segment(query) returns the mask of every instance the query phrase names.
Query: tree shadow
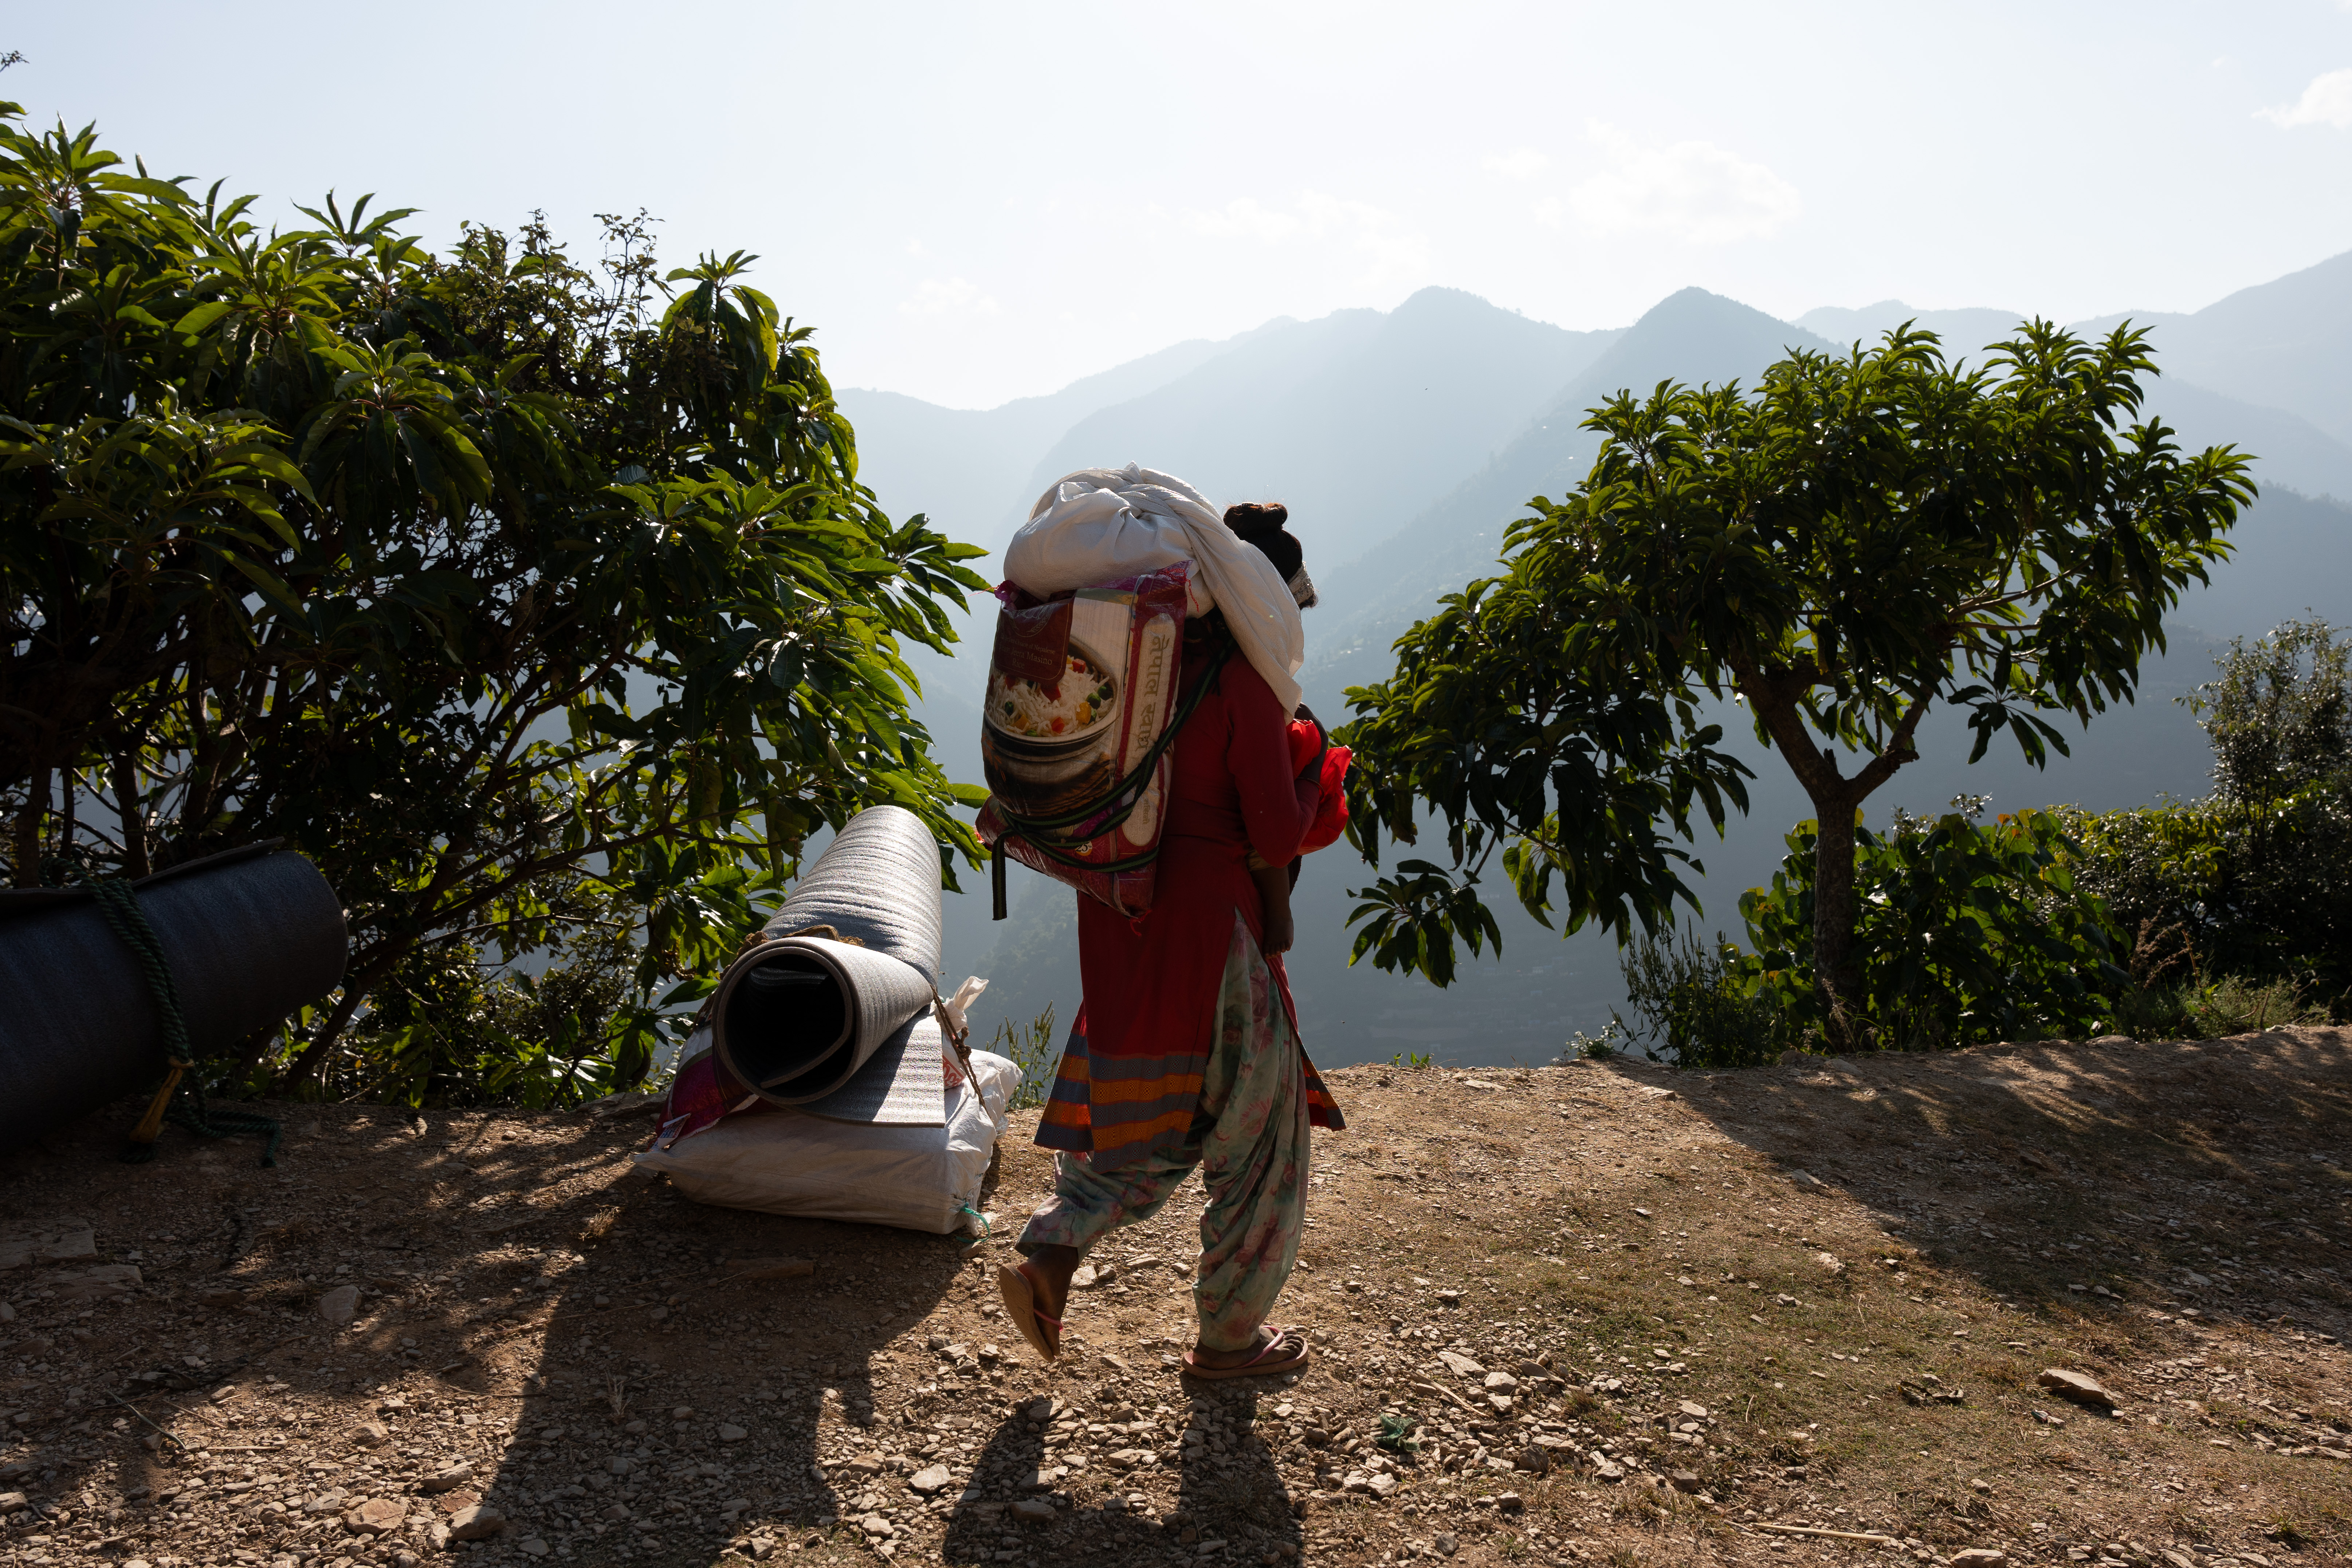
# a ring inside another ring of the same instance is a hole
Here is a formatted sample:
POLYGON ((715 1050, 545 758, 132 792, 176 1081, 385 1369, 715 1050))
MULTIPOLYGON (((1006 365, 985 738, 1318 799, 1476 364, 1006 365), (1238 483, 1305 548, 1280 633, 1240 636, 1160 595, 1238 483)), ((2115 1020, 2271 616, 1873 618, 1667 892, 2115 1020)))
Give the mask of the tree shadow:
MULTIPOLYGON (((871 1496, 899 1466, 906 1406, 879 1384, 903 1385, 908 1364, 932 1361, 921 1327, 946 1301, 974 1307, 992 1298, 993 1284, 969 1238, 702 1205, 662 1181, 626 1178, 620 1202, 585 1215, 582 1265, 562 1274, 506 1464, 485 1498, 561 1554, 593 1560, 702 1562, 744 1531, 847 1527, 874 1511, 871 1496), (804 1261, 805 1275, 777 1269, 804 1261)), ((964 1344, 919 1375, 918 1386, 989 1389, 992 1373, 964 1344)))
MULTIPOLYGON (((1786 1067, 1720 1073, 1632 1071, 1645 1083, 1671 1087, 1731 1139, 1774 1160, 1791 1179, 1790 1214, 1801 1214, 1807 1197, 1833 1188, 1867 1207, 1887 1232, 1925 1260, 1969 1274, 1994 1294, 2022 1307, 2209 1322, 2284 1321, 2338 1336, 2352 1334, 2352 1295, 2342 1242, 2316 1228, 2352 1195, 2352 1034, 2322 1028, 2198 1042, 2003 1045, 1957 1052, 1809 1059, 1786 1067)), ((1872 1266, 1900 1274, 1901 1257, 1872 1266)))
MULTIPOLYGON (((877 1384, 931 1357, 916 1328, 950 1300, 982 1310, 994 1288, 968 1238, 705 1207, 625 1163, 646 1128, 560 1115, 429 1113, 420 1132, 409 1112, 362 1107, 265 1106, 289 1131, 278 1168, 260 1170, 248 1140, 204 1146, 173 1130, 145 1166, 114 1160, 137 1105, 125 1101, 0 1161, 1 1235, 84 1222, 83 1253, 0 1272, 1 1341, 25 1361, 19 1376, 0 1375, 0 1412, 26 1411, 25 1422, 0 1426, 0 1459, 36 1507, 11 1541, 48 1533, 51 1551, 191 1552, 349 1555, 364 1563, 431 1550, 478 1505, 504 1517, 499 1542, 552 1561, 706 1564, 746 1527, 812 1526, 844 1517, 864 1479, 848 1462, 888 1440, 901 1410, 877 1405, 877 1384), (140 1268, 131 1288, 73 1300, 60 1288, 89 1268, 140 1268), (381 1537, 348 1521, 372 1497, 400 1503, 381 1537), (755 1279, 745 1259, 806 1259, 806 1275, 755 1279), (348 1322, 321 1317, 343 1288, 355 1299, 348 1322)), ((992 1390, 991 1373, 970 1355, 923 1371, 924 1383, 992 1390)))

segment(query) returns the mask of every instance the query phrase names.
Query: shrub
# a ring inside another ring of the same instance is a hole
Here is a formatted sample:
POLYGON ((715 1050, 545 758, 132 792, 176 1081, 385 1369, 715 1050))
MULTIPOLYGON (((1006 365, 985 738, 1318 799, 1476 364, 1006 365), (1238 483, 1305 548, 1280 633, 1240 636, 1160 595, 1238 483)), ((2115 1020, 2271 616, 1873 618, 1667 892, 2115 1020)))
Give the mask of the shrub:
POLYGON ((2287 623, 2252 645, 2237 639, 2217 658, 2218 675, 2189 700, 2213 747, 2215 790, 2203 800, 2099 814, 2062 810, 2068 834, 2082 846, 2077 872, 2084 887, 2103 898, 2126 930, 2177 932, 2192 955, 2193 988, 2217 985, 2204 976, 2237 976, 2244 995, 2281 996, 2272 983, 2285 982, 2296 996, 2318 995, 2340 1011, 2352 989, 2352 642, 2315 620, 2287 623))
MULTIPOLYGON (((1885 837, 1856 828, 1856 943, 1862 983, 1854 1042, 1880 1048, 1916 1049, 2098 1032, 2111 1016, 2108 997, 2127 983, 2122 934, 2101 899, 2075 883, 2073 844, 2058 816, 2032 809, 1979 823, 1983 799, 1963 796, 1950 812, 1929 821, 1900 813, 1885 837)), ((1755 986, 1777 994, 1784 1012, 1783 1032, 1828 1034, 1811 973, 1813 824, 1807 821, 1789 836, 1790 855, 1769 889, 1751 889, 1740 900, 1754 951, 1741 961, 1741 973, 1755 986)))
POLYGON ((2179 930, 2202 974, 2236 974, 2256 983, 2286 978, 2331 1001, 2343 998, 2352 983, 2352 792, 2342 778, 2315 783, 2284 797, 2249 801, 2221 797, 2101 814, 2062 811, 2069 833, 2081 846, 2077 872, 2084 887, 2104 898, 2126 929, 2179 930))
POLYGON ((2292 1024, 2325 1023, 2328 1010, 2306 1004, 2301 985, 2288 979, 2257 983, 2227 974, 2212 984, 2198 988, 2186 1007, 2191 1026, 2186 1033, 2200 1038, 2218 1037, 2292 1024))
POLYGON ((648 1059, 666 1028, 796 867, 806 836, 884 800, 923 815, 950 860, 978 847, 953 810, 982 795, 949 783, 909 710, 907 643, 945 650, 977 550, 879 510, 805 328, 748 283, 741 252, 662 273, 640 221, 608 220, 603 266, 579 266, 537 221, 513 236, 469 226, 448 254, 432 256, 367 201, 302 209, 313 226, 265 231, 237 200, 124 170, 89 130, 32 134, 0 103, 0 877, 32 886, 58 858, 131 877, 221 849, 281 837, 319 862, 348 910, 352 954, 342 990, 297 1020, 280 1054, 256 1041, 230 1078, 277 1068, 281 1091, 456 1096, 571 1094, 588 1062, 600 1088, 648 1059), (587 965, 573 977, 467 974, 485 950, 492 962, 587 965))
POLYGON ((2352 642, 2340 641, 2326 621, 2315 619, 2285 622, 2250 646, 2235 637, 2216 661, 2220 676, 2185 700, 2206 731, 2214 754, 2213 775, 2217 798, 2242 803, 2275 800, 2342 777, 2352 765, 2352 642))
POLYGON ((1981 798, 1959 797, 1953 811, 1930 821, 1900 813, 1884 837, 1856 826, 1854 948, 1862 984, 1843 1028, 1832 1032, 1813 973, 1811 944, 1816 824, 1802 822, 1786 838, 1790 852, 1769 888, 1752 889, 1740 900, 1750 950, 1718 939, 1711 950, 1688 938, 1638 942, 1622 964, 1630 998, 1655 1040, 1686 1066, 1755 1066, 1790 1048, 1816 1048, 1832 1037, 1848 1047, 1921 1049, 2099 1031, 2112 1017, 2112 996, 2127 987, 2121 935, 2102 901, 2075 884, 2072 844, 2055 815, 2031 810, 1980 824, 1981 798))
MULTIPOLYGON (((1778 990, 1754 984, 1742 969, 1740 949, 1718 933, 1713 944, 1704 944, 1686 931, 1639 939, 1621 962, 1629 998, 1642 1023, 1630 1026, 1621 1016, 1612 1021, 1654 1060, 1668 1058, 1684 1066, 1717 1068, 1761 1065, 1775 1058, 1787 1043, 1778 990)), ((1611 1055, 1606 1029, 1601 1041, 1581 1042, 1583 1055, 1611 1055)))
POLYGON ((1010 1019, 1003 1020, 988 1049, 1013 1061, 1023 1074, 1022 1083, 1009 1104, 1012 1109, 1042 1107, 1049 1096, 1059 1059, 1059 1047, 1056 1041, 1055 1008, 1051 1005, 1027 1025, 1016 1026, 1010 1019))

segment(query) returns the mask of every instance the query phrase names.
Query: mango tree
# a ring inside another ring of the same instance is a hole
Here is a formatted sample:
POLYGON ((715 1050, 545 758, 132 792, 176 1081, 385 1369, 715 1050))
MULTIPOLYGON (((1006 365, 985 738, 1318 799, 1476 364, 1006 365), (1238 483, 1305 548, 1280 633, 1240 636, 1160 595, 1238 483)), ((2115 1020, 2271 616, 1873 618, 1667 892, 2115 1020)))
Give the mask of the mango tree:
POLYGON ((809 337, 749 281, 742 253, 662 273, 639 220, 608 220, 603 264, 577 265, 537 221, 512 236, 472 226, 442 256, 399 231, 407 213, 325 201, 283 232, 256 223, 250 203, 127 168, 87 131, 31 133, 0 105, 0 794, 5 875, 28 886, 60 856, 131 876, 242 843, 281 837, 319 862, 349 907, 353 945, 348 983, 276 1056, 282 1081, 412 1099, 457 1091, 558 1099, 641 1075, 669 983, 722 960, 814 830, 885 800, 921 814, 940 841, 943 872, 978 846, 951 811, 980 797, 942 775, 909 709, 906 641, 944 649, 978 550, 886 514, 857 477, 856 449, 809 337), (617 974, 585 1039, 541 1026, 462 1064, 440 1003, 488 957, 558 959, 577 942, 617 974), (349 1060, 341 1044, 352 1026, 380 1026, 374 1059, 349 1060))
POLYGON ((2229 551, 2224 535, 2252 494, 2247 458, 2227 447, 2184 455, 2160 421, 2137 421, 2153 363, 2144 331, 2123 327, 2094 343, 2035 321, 1979 368, 1947 363, 1934 333, 1906 328, 1843 356, 1796 352, 1767 372, 1755 391, 1663 384, 1645 399, 1623 392, 1585 421, 1606 439, 1585 481, 1562 502, 1540 498, 1507 535, 1503 575, 1473 584, 1400 639, 1394 677, 1351 692, 1355 838, 1376 863, 1381 837, 1414 842, 1430 810, 1444 823, 1452 865, 1410 861, 1362 894, 1357 955, 1447 979, 1457 936, 1476 948, 1495 935, 1477 879, 1495 854, 1529 913, 1549 921, 1557 878, 1569 926, 1656 931, 1691 894, 1678 873, 1699 807, 1719 833, 1743 773, 1705 716, 1709 700, 1744 704, 1760 743, 1780 752, 1815 805, 1811 961, 1826 1015, 1841 1032, 1861 980, 1853 947, 1855 826, 1863 802, 1916 757, 1919 723, 1939 703, 1968 711, 1975 761, 2005 731, 2037 767, 2066 742, 2049 716, 2090 717, 2135 693, 2141 658, 2164 646, 2163 615, 2229 551))

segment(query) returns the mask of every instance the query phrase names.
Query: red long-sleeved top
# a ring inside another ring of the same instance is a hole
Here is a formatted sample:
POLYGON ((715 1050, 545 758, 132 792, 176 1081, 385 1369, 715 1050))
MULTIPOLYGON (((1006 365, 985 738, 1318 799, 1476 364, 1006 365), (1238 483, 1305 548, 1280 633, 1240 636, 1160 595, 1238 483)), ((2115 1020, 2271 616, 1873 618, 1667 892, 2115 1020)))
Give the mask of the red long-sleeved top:
MULTIPOLYGON (((1268 865, 1288 864, 1318 806, 1318 772, 1293 773, 1285 713, 1262 677, 1241 657, 1228 658, 1173 743, 1168 803, 1152 908, 1133 921, 1095 900, 1079 898, 1080 965, 1086 996, 1037 1141, 1050 1147, 1089 1151, 1098 1165, 1115 1165, 1183 1141, 1197 1104, 1236 914, 1262 947, 1265 912, 1246 860, 1252 849, 1268 865)), ((1304 1053, 1303 1084, 1316 1124, 1337 1128, 1341 1121, 1304 1053)), ((1286 1017, 1296 1033, 1296 1010, 1280 955, 1266 959, 1286 1017)), ((1187 693, 1207 663, 1203 637, 1195 629, 1186 642, 1187 693)))

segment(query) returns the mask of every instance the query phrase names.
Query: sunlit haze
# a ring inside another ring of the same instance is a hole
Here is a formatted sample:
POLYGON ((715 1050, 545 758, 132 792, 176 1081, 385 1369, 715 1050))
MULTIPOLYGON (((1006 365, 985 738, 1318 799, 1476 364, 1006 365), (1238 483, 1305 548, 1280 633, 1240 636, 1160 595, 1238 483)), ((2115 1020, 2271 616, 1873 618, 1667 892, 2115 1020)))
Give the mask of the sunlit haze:
POLYGON ((332 186, 420 207, 418 230, 437 243, 467 219, 509 226, 540 207, 581 254, 593 251, 595 212, 652 212, 667 260, 712 247, 759 252, 758 282, 819 334, 835 384, 887 388, 963 407, 1039 393, 1169 343, 1359 305, 1389 309, 1424 284, 1446 284, 1564 327, 1622 326, 1675 288, 1694 283, 1781 316, 1896 296, 1923 308, 1983 305, 2071 319, 2129 309, 2185 310, 2352 247, 2352 6, 2310 0, 2266 5, 1188 6, 406 5, 399 9, 144 5, 27 9, 0 32, 26 59, 0 81, 39 121, 99 121, 107 145, 170 173, 263 194, 278 217, 332 186))

